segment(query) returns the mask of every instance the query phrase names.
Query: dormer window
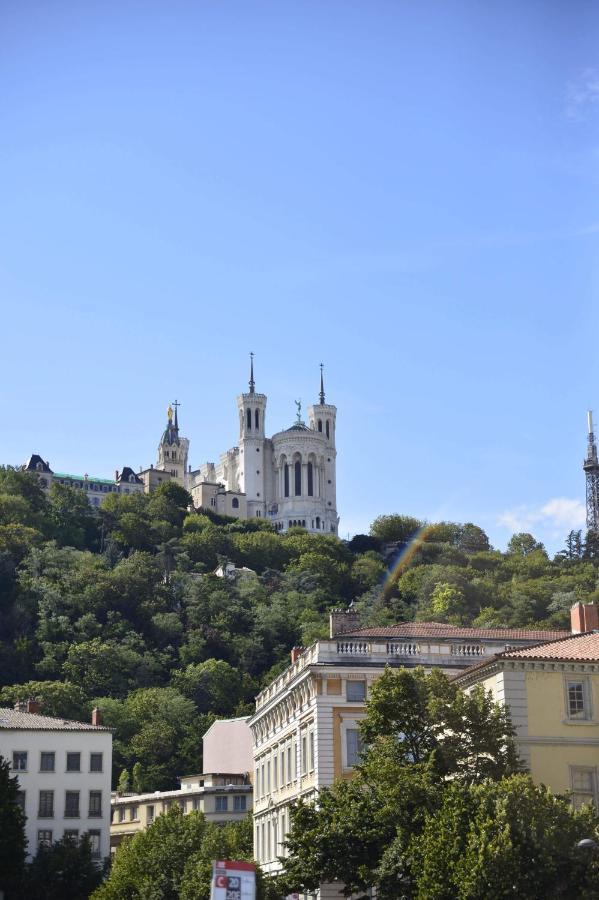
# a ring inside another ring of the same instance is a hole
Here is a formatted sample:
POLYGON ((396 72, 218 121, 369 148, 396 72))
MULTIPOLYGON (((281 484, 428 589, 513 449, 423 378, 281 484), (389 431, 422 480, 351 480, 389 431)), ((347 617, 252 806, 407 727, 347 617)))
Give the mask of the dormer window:
POLYGON ((36 463, 36 470, 39 471, 43 471, 43 465, 41 462, 37 462, 39 463, 36 463))

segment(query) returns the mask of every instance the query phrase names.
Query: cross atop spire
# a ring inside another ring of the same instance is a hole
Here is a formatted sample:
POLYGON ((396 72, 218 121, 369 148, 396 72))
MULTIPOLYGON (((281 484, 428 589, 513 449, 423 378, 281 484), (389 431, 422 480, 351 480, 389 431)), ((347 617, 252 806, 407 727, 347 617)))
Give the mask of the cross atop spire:
POLYGON ((176 400, 171 404, 174 408, 174 426, 177 431, 178 431, 178 408, 181 404, 176 400))
POLYGON ((253 365, 254 357, 254 353, 250 351, 251 366, 250 373, 249 390, 250 394, 254 394, 255 392, 254 369, 253 365))
POLYGON ((325 397, 323 377, 323 372, 324 366, 322 362, 320 364, 320 390, 319 399, 320 405, 325 405, 325 397))

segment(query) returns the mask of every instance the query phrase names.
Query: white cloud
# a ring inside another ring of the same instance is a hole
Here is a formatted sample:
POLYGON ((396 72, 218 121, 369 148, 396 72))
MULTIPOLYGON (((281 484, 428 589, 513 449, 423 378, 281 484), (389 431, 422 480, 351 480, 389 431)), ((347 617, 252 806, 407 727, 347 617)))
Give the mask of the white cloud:
POLYGON ((540 507, 533 507, 522 505, 502 513, 498 518, 498 523, 514 532, 530 531, 536 528, 549 533, 553 536, 560 536, 573 529, 584 528, 586 516, 585 505, 580 500, 565 498, 552 498, 540 507))
POLYGON ((567 116, 574 119, 583 118, 586 111, 590 108, 599 104, 599 70, 589 67, 581 72, 578 78, 567 85, 566 94, 566 112, 567 116))

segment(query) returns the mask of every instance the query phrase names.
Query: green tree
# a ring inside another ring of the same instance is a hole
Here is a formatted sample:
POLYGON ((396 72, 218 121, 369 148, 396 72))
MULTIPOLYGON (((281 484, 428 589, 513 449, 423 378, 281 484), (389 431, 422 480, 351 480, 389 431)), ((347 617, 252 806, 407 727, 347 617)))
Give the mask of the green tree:
POLYGON ((120 793, 129 793, 131 784, 129 772, 125 767, 121 772, 119 776, 117 787, 117 791, 120 793))
POLYGON ((598 835, 599 820, 590 807, 575 812, 567 800, 552 795, 545 787, 534 785, 528 776, 518 775, 498 781, 472 786, 456 783, 446 789, 440 808, 428 814, 422 831, 410 844, 415 897, 419 900, 485 900, 491 898, 517 897, 526 900, 585 898, 598 898, 599 861, 596 855, 589 857, 575 845, 580 839, 598 835))
POLYGON ((184 695, 192 700, 199 712, 205 712, 212 711, 224 716, 232 714, 242 698, 243 690, 242 678, 239 672, 223 660, 209 659, 202 663, 188 665, 185 670, 174 672, 172 676, 172 685, 184 695))
POLYGON ((25 701, 30 698, 34 698, 39 701, 42 714, 53 717, 63 718, 78 721, 87 721, 91 712, 91 706, 83 689, 78 685, 70 682, 48 681, 27 681, 29 682, 3 687, 0 691, 0 704, 13 706, 18 701, 25 701))
POLYGON ((391 515, 383 515, 376 518, 371 525, 370 532, 371 536, 383 543, 408 542, 415 535, 424 523, 420 520, 410 516, 395 514, 391 515))
POLYGON ((78 842, 66 837, 58 840, 48 846, 42 845, 27 868, 25 895, 29 900, 86 900, 102 881, 102 869, 93 861, 90 843, 86 834, 78 842))
POLYGON ((25 817, 17 800, 19 788, 18 778, 11 776, 9 762, 0 755, 0 891, 4 891, 7 900, 18 900, 21 896, 27 841, 25 835, 25 817))
POLYGON ((530 533, 523 532, 512 535, 507 547, 507 553, 519 556, 526 556, 535 551, 544 551, 544 545, 536 540, 530 533))
POLYGON ((138 793, 142 792, 143 788, 143 774, 141 765, 138 761, 134 763, 132 771, 132 787, 134 792, 138 793))

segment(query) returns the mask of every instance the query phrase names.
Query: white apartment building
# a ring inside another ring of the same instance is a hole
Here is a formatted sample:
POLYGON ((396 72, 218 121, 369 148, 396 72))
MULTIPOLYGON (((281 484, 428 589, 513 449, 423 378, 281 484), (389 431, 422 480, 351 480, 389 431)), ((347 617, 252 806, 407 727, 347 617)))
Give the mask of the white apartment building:
POLYGON ((101 725, 99 711, 94 709, 92 724, 39 715, 39 705, 34 700, 17 709, 0 708, 0 755, 9 761, 13 774, 19 778, 19 798, 26 816, 26 833, 29 857, 34 856, 40 844, 48 844, 69 835, 77 839, 85 833, 89 835, 93 855, 98 861, 109 855, 110 794, 112 761, 112 731, 101 725))
MULTIPOLYGON (((299 798, 314 799, 321 787, 332 785, 334 780, 351 778, 360 754, 359 724, 365 713, 365 704, 372 684, 382 673, 386 665, 394 667, 440 667, 449 674, 463 671, 475 661, 493 657, 494 653, 566 637, 568 633, 510 629, 487 629, 465 628, 439 623, 403 623, 394 626, 360 629, 354 613, 335 611, 331 617, 331 639, 317 641, 305 650, 297 648, 292 651, 292 664, 257 696, 255 713, 250 720, 253 738, 254 778, 254 856, 268 874, 280 870, 278 858, 285 855, 285 838, 290 826, 290 804, 299 798)), ((320 900, 338 900, 340 886, 322 884, 319 893, 320 900)))

